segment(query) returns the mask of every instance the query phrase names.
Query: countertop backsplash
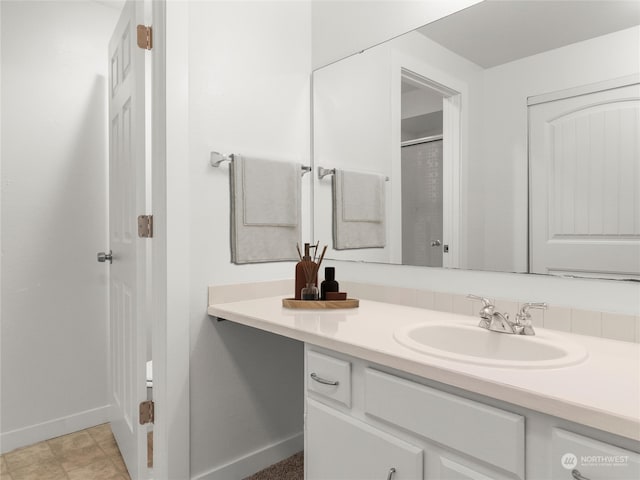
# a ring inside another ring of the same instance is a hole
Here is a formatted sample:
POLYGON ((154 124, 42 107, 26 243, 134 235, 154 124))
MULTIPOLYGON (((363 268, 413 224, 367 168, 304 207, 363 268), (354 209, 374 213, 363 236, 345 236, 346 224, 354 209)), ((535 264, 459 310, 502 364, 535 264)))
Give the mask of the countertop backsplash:
MULTIPOLYGON (((640 316, 595 311, 550 304, 547 310, 530 310, 534 326, 579 334, 624 341, 640 343, 640 316)), ((480 302, 467 299, 466 295, 410 288, 394 287, 340 280, 340 290, 348 293, 349 298, 358 298, 433 310, 476 316, 480 310, 480 302)), ((209 305, 233 302, 277 295, 293 295, 294 279, 242 284, 209 286, 209 305)), ((496 309, 514 318, 520 307, 526 300, 494 297, 496 309)))
MULTIPOLYGON (((550 304, 546 310, 530 310, 534 326, 584 335, 640 343, 640 316, 593 311, 550 304)), ((468 299, 465 295, 417 289, 376 285, 345 281, 341 281, 341 290, 347 291, 350 297, 365 299, 448 312, 477 316, 482 305, 479 301, 468 299)), ((494 301, 498 311, 509 314, 510 318, 514 318, 520 307, 527 300, 515 299, 503 299, 495 296, 494 301)))

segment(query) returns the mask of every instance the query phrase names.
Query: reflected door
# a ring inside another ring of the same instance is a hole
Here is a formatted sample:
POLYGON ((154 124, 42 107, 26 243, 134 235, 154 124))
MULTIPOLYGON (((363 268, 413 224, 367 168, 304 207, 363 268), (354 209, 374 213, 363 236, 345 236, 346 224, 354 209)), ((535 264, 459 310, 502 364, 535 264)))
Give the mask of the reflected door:
POLYGON ((640 142, 637 135, 640 130, 640 84, 634 84, 537 104, 529 107, 530 131, 530 223, 530 268, 532 273, 580 274, 588 276, 640 279, 640 142))
POLYGON ((402 147, 401 164, 402 194, 402 264, 407 265, 438 267, 443 267, 442 239, 443 235, 443 140, 436 140, 402 147))

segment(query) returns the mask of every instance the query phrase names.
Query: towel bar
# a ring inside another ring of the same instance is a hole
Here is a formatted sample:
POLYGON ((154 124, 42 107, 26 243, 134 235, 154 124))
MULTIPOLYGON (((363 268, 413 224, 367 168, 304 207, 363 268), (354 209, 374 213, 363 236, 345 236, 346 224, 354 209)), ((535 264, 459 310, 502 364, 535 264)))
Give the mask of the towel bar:
MULTIPOLYGON (((234 154, 226 155, 213 151, 210 155, 210 163, 212 167, 218 168, 222 163, 227 161, 232 162, 234 154)), ((312 166, 301 165, 302 175, 312 171, 312 166)))
MULTIPOLYGON (((329 169, 319 166, 317 171, 318 173, 318 179, 322 179, 325 177, 329 175, 334 175, 336 171, 335 167, 334 169, 329 169)), ((385 175, 385 181, 389 181, 389 177, 385 175)))
POLYGON ((335 169, 327 169, 320 166, 318 168, 318 177, 319 179, 323 179, 326 176, 335 174, 335 169))
POLYGON ((218 168, 224 162, 228 161, 232 161, 233 154, 232 154, 228 156, 215 151, 210 153, 210 163, 212 167, 218 168))

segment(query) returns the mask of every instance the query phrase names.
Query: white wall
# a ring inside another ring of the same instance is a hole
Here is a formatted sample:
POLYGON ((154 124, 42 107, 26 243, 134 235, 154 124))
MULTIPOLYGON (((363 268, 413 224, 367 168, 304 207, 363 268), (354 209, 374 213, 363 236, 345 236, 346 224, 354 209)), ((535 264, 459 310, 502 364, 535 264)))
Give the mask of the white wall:
POLYGON ((2 241, 1 408, 2 451, 73 431, 106 421, 107 385, 107 266, 96 262, 96 253, 107 248, 107 143, 106 106, 107 44, 120 12, 93 2, 21 2, 4 1, 0 3, 2 46, 2 241))
MULTIPOLYGON (((189 189, 184 198, 190 203, 190 231, 191 347, 190 370, 191 445, 191 478, 242 478, 285 456, 290 443, 302 450, 303 408, 303 351, 300 343, 227 322, 218 322, 206 315, 207 286, 266 280, 294 278, 293 262, 241 265, 231 265, 229 251, 229 192, 228 165, 218 169, 209 167, 209 152, 214 150, 310 164, 310 4, 306 2, 221 2, 189 2, 189 157, 189 189), (272 456, 258 459, 261 448, 272 452, 272 456)), ((309 197, 310 175, 305 175, 303 194, 309 197)), ((310 239, 310 226, 305 224, 303 229, 305 240, 310 239)), ((309 205, 303 208, 308 219, 309 205)))

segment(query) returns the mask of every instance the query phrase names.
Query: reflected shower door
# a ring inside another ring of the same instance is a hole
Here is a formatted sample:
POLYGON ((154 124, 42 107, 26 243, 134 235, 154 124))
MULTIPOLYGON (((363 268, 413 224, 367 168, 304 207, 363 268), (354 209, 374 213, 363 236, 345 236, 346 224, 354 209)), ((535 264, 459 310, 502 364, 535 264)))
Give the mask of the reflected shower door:
POLYGON ((402 147, 401 163, 402 199, 402 264, 435 267, 443 267, 443 259, 442 241, 443 237, 443 140, 435 140, 402 147))

